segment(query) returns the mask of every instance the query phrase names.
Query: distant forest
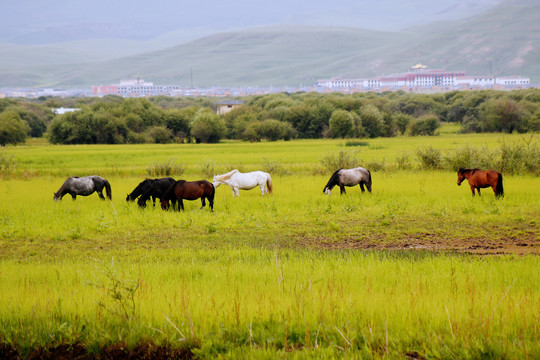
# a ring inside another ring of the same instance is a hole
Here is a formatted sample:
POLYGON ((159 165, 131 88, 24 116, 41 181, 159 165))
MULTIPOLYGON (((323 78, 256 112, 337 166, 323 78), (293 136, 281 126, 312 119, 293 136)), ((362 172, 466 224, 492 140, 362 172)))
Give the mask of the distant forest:
POLYGON ((540 132, 540 89, 509 91, 460 91, 432 94, 418 94, 399 92, 344 94, 294 93, 281 93, 240 98, 245 104, 221 116, 215 113, 221 99, 199 97, 195 98, 178 97, 125 98, 114 96, 99 98, 78 98, 0 99, 0 145, 24 143, 28 137, 46 137, 52 144, 117 144, 140 143, 216 143, 223 139, 234 139, 254 142, 299 139, 330 138, 370 138, 399 136, 436 135, 441 122, 452 122, 461 124, 460 132, 540 132), (81 109, 61 115, 55 115, 52 110, 60 107, 81 109))

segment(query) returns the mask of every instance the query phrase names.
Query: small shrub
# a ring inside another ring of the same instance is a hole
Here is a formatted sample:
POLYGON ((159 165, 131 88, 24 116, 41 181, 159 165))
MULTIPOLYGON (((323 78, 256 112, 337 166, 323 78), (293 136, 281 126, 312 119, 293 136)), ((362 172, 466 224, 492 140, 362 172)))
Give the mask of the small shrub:
POLYGON ((281 163, 282 162, 276 161, 272 161, 265 157, 263 157, 263 160, 261 164, 262 166, 263 171, 267 172, 273 175, 275 174, 278 175, 285 175, 289 174, 289 171, 285 169, 281 163))
POLYGON ((375 172, 379 171, 383 171, 387 168, 386 167, 384 159, 380 162, 374 161, 372 161, 365 163, 364 167, 369 170, 375 172))
POLYGON ((351 140, 352 141, 347 141, 345 144, 346 147, 366 146, 369 146, 369 143, 365 141, 351 140))
POLYGON ((185 172, 185 168, 183 164, 178 164, 174 162, 176 161, 172 158, 162 162, 155 162, 151 164, 147 169, 147 174, 152 177, 163 177, 170 176, 181 175, 185 172))
POLYGON ((532 138, 528 141, 524 141, 524 143, 516 143, 508 145, 503 143, 500 148, 500 159, 496 165, 497 170, 504 173, 515 174, 521 174, 528 173, 536 175, 540 175, 540 149, 537 143, 532 143, 532 138))
POLYGON ((14 159, 14 155, 12 154, 7 154, 3 151, 1 151, 0 154, 0 175, 3 177, 12 175, 16 168, 16 163, 14 159))
POLYGON ((430 145, 429 145, 418 148, 416 151, 416 154, 420 164, 420 168, 423 169, 433 170, 442 168, 442 155, 440 150, 434 148, 430 145))
POLYGON ((216 173, 216 168, 215 170, 216 165, 216 161, 209 159, 205 159, 200 165, 201 172, 205 178, 212 178, 216 173))
POLYGON ((405 153, 403 153, 398 157, 396 159, 396 168, 400 170, 409 170, 413 168, 409 155, 405 153))
POLYGON ((329 172, 333 172, 339 169, 344 168, 352 168, 360 166, 361 161, 357 157, 358 151, 351 151, 341 150, 337 153, 332 153, 323 155, 319 161, 329 172))

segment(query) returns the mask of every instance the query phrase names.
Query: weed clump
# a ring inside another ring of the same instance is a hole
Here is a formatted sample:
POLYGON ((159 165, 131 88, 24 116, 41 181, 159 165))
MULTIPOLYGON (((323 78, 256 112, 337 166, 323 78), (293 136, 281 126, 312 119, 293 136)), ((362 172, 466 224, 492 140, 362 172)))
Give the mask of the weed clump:
POLYGON ((326 154, 321 157, 319 161, 328 172, 333 172, 339 169, 343 169, 352 168, 360 166, 361 161, 358 157, 359 150, 341 150, 337 153, 332 153, 326 154))
POLYGON ((163 177, 167 176, 182 175, 185 171, 185 166, 182 164, 175 163, 175 159, 170 158, 170 159, 160 162, 156 161, 149 165, 147 169, 147 174, 151 177, 157 177, 161 176, 163 177))

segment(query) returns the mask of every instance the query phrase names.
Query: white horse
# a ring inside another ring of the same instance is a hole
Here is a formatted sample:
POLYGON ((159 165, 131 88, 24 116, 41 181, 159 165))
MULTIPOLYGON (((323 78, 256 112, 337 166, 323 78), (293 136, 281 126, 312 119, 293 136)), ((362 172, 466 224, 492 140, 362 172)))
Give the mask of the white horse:
POLYGON ((261 195, 268 193, 272 193, 273 188, 270 174, 262 171, 256 171, 248 173, 242 173, 235 169, 225 174, 219 175, 215 175, 213 179, 213 184, 215 188, 222 184, 228 185, 232 190, 233 196, 239 196, 239 190, 250 190, 257 186, 259 186, 261 190, 261 195))
POLYGON ((346 169, 340 169, 334 172, 327 184, 324 188, 323 193, 330 195, 333 188, 336 185, 340 187, 340 194, 346 194, 345 187, 346 186, 350 187, 354 186, 359 185, 363 193, 364 191, 364 184, 371 194, 372 188, 372 180, 370 171, 362 167, 356 167, 358 168, 346 169))

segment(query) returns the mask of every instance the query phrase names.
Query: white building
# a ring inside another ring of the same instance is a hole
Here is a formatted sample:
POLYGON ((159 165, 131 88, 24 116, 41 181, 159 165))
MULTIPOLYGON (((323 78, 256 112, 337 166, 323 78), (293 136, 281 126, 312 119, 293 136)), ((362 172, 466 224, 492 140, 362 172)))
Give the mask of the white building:
POLYGON ((139 78, 135 80, 123 80, 117 85, 118 91, 119 96, 141 96, 160 95, 164 95, 180 89, 180 86, 171 86, 155 85, 151 82, 146 82, 139 78))
POLYGON ((465 76, 456 80, 456 85, 460 87, 488 87, 488 88, 493 86, 495 82, 495 78, 491 76, 465 76))
POLYGON ((529 78, 523 78, 520 76, 510 76, 508 77, 500 77, 496 78, 495 83, 498 85, 513 87, 516 87, 527 86, 531 83, 529 78))
POLYGON ((455 72, 443 70, 432 70, 421 64, 417 64, 411 68, 410 72, 387 76, 380 76, 370 79, 354 79, 334 78, 327 80, 319 80, 316 84, 320 87, 331 89, 353 89, 368 90, 385 88, 396 89, 408 88, 412 90, 417 89, 430 89, 436 87, 446 89, 471 88, 491 88, 495 85, 499 85, 507 87, 524 87, 530 85, 530 79, 517 76, 496 78, 492 76, 468 76, 463 72, 455 72))

